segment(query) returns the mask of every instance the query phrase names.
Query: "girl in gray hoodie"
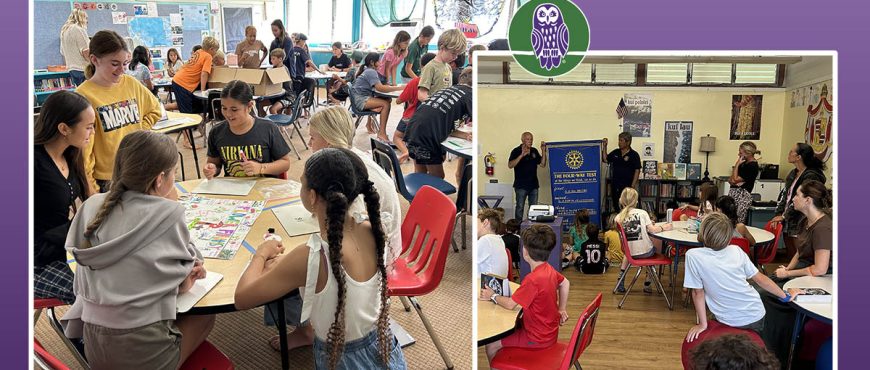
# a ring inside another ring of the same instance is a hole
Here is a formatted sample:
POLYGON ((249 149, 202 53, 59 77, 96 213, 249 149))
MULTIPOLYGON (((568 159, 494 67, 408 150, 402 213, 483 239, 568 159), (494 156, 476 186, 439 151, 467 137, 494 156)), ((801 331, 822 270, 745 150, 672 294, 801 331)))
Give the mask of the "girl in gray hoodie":
POLYGON ((174 182, 177 157, 175 144, 167 135, 146 131, 139 131, 125 136, 120 145, 115 160, 111 190, 107 193, 94 195, 84 203, 72 222, 66 242, 66 250, 74 256, 78 265, 74 283, 76 301, 64 317, 66 335, 72 338, 84 338, 86 355, 92 369, 177 369, 207 336, 214 324, 214 315, 176 317, 176 295, 190 289, 195 280, 205 277, 206 272, 199 253, 192 243, 184 219, 184 208, 176 200, 174 182))

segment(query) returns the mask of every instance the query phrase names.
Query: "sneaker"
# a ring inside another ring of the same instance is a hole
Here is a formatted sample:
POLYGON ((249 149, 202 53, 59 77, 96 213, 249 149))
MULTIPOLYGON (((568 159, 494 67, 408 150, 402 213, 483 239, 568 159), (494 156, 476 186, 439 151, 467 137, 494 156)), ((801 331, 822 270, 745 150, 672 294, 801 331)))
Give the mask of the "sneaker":
POLYGON ((652 290, 651 285, 649 282, 645 282, 644 285, 643 292, 648 294, 652 294, 652 290))
POLYGON ((625 285, 621 285, 616 288, 617 293, 625 293, 626 291, 626 290, 624 286, 625 285))

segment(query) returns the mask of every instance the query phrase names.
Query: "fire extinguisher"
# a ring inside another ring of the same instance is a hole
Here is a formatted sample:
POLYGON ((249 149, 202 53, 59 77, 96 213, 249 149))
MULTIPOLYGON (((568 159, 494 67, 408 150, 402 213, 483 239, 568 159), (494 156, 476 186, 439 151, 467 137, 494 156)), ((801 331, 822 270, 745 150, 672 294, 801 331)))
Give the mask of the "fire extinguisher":
POLYGON ((484 158, 485 165, 486 169, 486 174, 489 176, 494 176, 494 169, 495 159, 494 155, 490 152, 488 152, 488 153, 484 158))

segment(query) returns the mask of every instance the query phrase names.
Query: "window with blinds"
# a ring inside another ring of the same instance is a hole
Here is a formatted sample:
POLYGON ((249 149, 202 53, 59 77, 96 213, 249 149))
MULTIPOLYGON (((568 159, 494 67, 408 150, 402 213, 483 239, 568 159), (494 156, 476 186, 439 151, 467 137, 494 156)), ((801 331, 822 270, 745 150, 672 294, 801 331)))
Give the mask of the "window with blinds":
POLYGON ((735 83, 740 84, 776 84, 778 67, 776 64, 743 64, 737 63, 735 71, 735 83))
POLYGON ((607 84, 634 84, 636 80, 635 74, 636 68, 636 64, 594 64, 594 83, 607 84))
POLYGON ((732 80, 732 64, 718 63, 693 63, 691 66, 691 72, 690 83, 695 84, 730 84, 732 80))
POLYGON ((647 65, 647 83, 656 84, 686 84, 688 80, 688 63, 651 63, 647 65))

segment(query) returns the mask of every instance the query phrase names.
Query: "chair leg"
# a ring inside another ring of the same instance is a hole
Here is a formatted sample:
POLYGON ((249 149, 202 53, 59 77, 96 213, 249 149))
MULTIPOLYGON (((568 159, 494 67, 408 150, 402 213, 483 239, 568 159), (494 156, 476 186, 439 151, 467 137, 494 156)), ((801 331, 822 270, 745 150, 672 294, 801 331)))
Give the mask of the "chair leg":
MULTIPOLYGON (((637 267, 637 272, 634 277, 632 281, 624 294, 618 306, 621 309, 628 295, 631 291, 643 269, 641 267, 637 267)), ((629 272, 627 268, 626 273, 629 272)), ((629 266, 629 270, 630 268, 632 266, 629 266)))
POLYGON ((617 292, 618 287, 623 283, 624 283, 628 270, 630 270, 631 266, 628 266, 626 269, 625 273, 623 273, 621 277, 618 279, 616 284, 613 289, 612 294, 616 294, 617 292))
POLYGON ((34 315, 34 323, 33 321, 34 326, 37 324, 43 310, 44 309, 36 309, 34 315))
POLYGON ((652 278, 657 286, 657 287, 664 297, 665 297, 669 310, 673 310, 673 304, 666 293, 665 292, 660 280, 656 274, 655 270, 656 270, 654 266, 649 266, 649 267, 652 271, 652 278))
POLYGON ((428 319, 422 311, 421 306, 418 301, 415 297, 408 297, 417 312, 423 323, 429 335, 442 358, 446 365, 447 369, 453 369, 454 367, 453 363, 445 349, 442 344, 437 334, 428 319))
POLYGON ((73 356, 83 369, 90 369, 89 365, 80 352, 66 336, 60 323, 56 317, 53 308, 47 308, 46 316, 50 325, 73 356))
POLYGON ((281 126, 281 128, 282 136, 287 140, 285 140, 291 148, 292 150, 296 155, 298 160, 301 160, 301 157, 298 151, 290 138, 287 138, 288 132, 287 134, 286 126, 281 126))
POLYGON ((465 250, 467 249, 467 219, 468 213, 464 212, 462 216, 462 249, 465 250))
POLYGON ((411 309, 408 298, 404 296, 399 296, 401 304, 402 302, 403 307, 406 312, 410 312, 411 309))
POLYGON ((301 140, 303 143, 305 150, 307 150, 309 149, 303 135, 301 133, 300 129, 300 125, 297 120, 292 123, 296 132, 299 136, 301 140))

